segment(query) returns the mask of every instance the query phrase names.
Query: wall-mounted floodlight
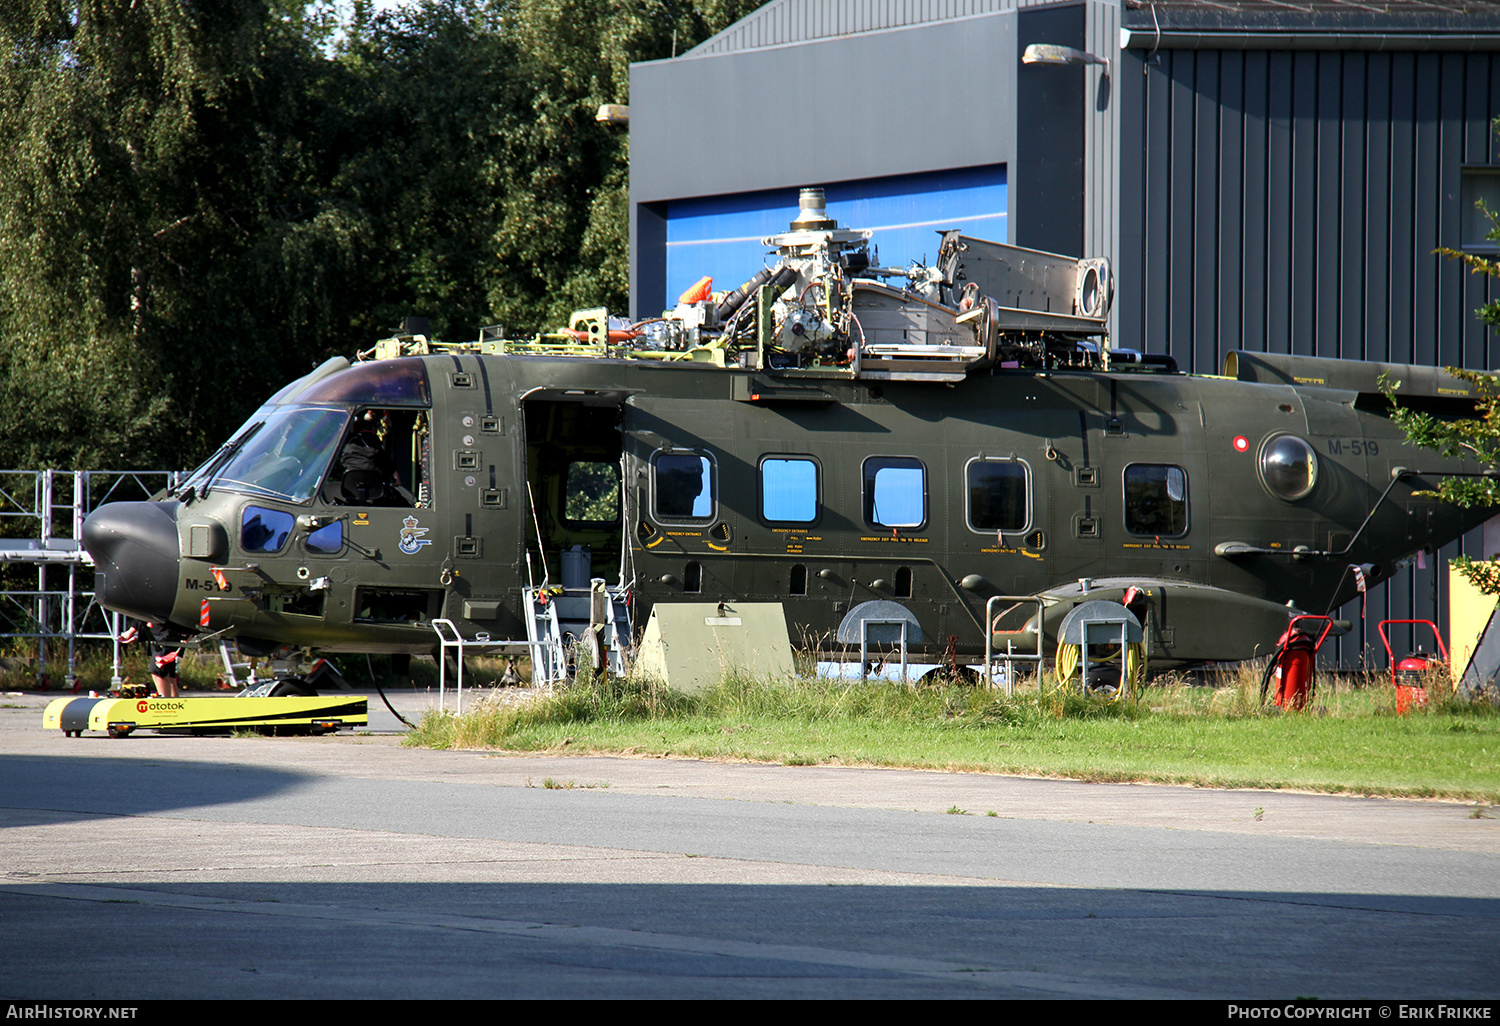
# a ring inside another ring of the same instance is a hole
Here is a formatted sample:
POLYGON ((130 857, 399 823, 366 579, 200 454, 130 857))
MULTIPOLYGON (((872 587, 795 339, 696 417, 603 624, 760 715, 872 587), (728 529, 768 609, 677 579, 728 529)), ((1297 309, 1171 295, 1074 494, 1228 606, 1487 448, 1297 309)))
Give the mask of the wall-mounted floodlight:
POLYGON ((617 125, 628 125, 630 112, 628 105, 614 104, 603 104, 598 109, 596 116, 596 122, 617 125))
POLYGON ((1104 66, 1106 75, 1109 75, 1109 60, 1078 49, 1062 45, 1037 43, 1028 45, 1022 54, 1022 63, 1027 64, 1062 65, 1090 64, 1104 66))

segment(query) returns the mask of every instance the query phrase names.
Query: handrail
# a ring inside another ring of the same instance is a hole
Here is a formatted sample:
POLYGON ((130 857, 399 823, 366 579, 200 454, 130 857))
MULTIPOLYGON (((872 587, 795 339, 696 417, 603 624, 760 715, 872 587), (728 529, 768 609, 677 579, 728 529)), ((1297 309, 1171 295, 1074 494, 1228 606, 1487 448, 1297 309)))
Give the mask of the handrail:
POLYGON ((451 619, 445 618, 436 618, 429 623, 438 636, 440 648, 438 658, 440 675, 439 710, 445 709, 446 678, 446 652, 448 648, 457 648, 456 714, 462 715, 463 657, 465 647, 490 648, 524 646, 529 648, 543 646, 545 642, 522 640, 508 640, 490 639, 487 634, 482 634, 472 640, 465 640, 451 619), (453 633, 451 639, 443 633, 445 627, 453 633))
POLYGON ((993 644, 996 616, 993 605, 998 602, 1011 602, 1013 607, 1023 602, 1036 602, 1037 610, 1034 618, 1028 618, 1028 622, 1035 621, 1035 627, 1007 633, 1012 634, 1034 634, 1036 638, 1036 653, 1031 655, 1015 652, 1014 641, 1007 639, 1005 656, 1006 672, 1004 685, 1006 696, 1012 695, 1014 690, 1014 662, 1019 661, 1033 661, 1037 663, 1037 672, 1041 671, 1045 657, 1043 638, 1044 599, 1036 595, 994 595, 987 600, 985 610, 985 665, 984 676, 986 688, 993 689, 994 648, 993 644))

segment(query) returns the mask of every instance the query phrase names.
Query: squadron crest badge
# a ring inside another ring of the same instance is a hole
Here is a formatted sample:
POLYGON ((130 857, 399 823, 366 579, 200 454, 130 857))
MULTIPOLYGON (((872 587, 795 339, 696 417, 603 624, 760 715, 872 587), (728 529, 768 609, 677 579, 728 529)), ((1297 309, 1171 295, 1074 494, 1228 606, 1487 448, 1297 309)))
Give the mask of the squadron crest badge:
POLYGON ((424 537, 428 532, 428 528, 420 527, 418 519, 414 516, 408 516, 402 520, 404 526, 400 534, 399 549, 406 554, 415 554, 424 546, 432 544, 431 540, 424 537))

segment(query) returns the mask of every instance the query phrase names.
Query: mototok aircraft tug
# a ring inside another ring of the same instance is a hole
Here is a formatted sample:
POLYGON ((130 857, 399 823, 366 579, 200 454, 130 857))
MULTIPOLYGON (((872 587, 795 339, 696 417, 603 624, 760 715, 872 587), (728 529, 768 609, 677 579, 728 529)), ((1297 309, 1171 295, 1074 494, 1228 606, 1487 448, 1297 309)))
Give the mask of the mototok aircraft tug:
POLYGON ((69 736, 80 736, 84 729, 108 733, 112 737, 125 737, 137 729, 196 734, 225 733, 238 729, 261 728, 276 731, 295 731, 318 735, 368 723, 367 699, 363 696, 276 695, 208 696, 165 698, 152 694, 125 698, 103 697, 70 697, 53 700, 44 712, 43 728, 59 729, 69 736))
MULTIPOLYGON (((384 340, 354 363, 334 358, 272 396, 227 443, 169 495, 100 507, 83 528, 105 607, 210 636, 234 636, 247 653, 291 644, 332 652, 434 653, 443 637, 533 652, 535 680, 559 680, 576 660, 618 666, 655 604, 704 601, 726 623, 742 603, 780 603, 793 639, 904 643, 931 662, 985 667, 988 652, 1082 664, 1101 632, 1156 668, 1266 654, 1296 612, 1326 613, 1355 595, 1354 564, 1373 582, 1489 517, 1425 498, 1439 460, 1404 443, 1379 381, 1398 380, 1403 403, 1449 417, 1473 414, 1470 386, 1434 368, 1236 351, 1220 376, 1183 375, 1169 356, 1113 348, 1105 328, 1113 283, 1108 265, 945 233, 933 266, 879 267, 867 232, 843 229, 825 214, 821 190, 806 190, 790 230, 766 239, 775 261, 738 289, 713 294, 706 283, 660 318, 629 325, 598 309, 575 314, 569 329, 518 342, 485 330, 477 342, 442 343, 414 333, 384 340)), ((1482 469, 1444 461, 1441 474, 1482 469)))

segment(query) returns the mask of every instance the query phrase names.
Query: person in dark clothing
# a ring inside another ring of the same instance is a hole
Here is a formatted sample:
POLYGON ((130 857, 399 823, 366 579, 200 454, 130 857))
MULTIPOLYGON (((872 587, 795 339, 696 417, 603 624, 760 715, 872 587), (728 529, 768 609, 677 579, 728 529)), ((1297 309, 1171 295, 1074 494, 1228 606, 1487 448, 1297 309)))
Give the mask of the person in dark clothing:
POLYGON ((342 475, 341 498, 346 503, 379 503, 386 498, 394 475, 394 464, 385 449, 374 411, 366 411, 340 452, 339 462, 342 475))
POLYGON ((183 650, 182 642, 187 635, 172 626, 149 621, 137 621, 126 629, 117 639, 124 645, 140 640, 146 640, 150 662, 150 672, 159 697, 179 698, 179 665, 183 650))

